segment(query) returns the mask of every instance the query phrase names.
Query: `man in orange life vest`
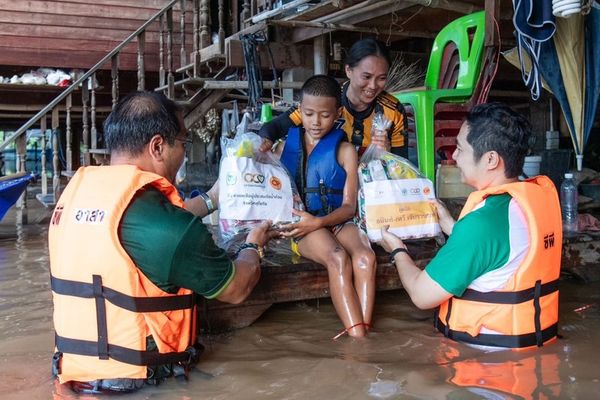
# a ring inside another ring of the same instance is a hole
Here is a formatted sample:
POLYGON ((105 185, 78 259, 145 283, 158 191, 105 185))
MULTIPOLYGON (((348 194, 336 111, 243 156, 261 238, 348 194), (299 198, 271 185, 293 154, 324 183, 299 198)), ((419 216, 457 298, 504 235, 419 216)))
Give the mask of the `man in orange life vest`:
POLYGON ((187 211, 173 183, 190 141, 179 106, 161 94, 136 91, 120 101, 104 123, 105 142, 111 153, 111 165, 80 168, 65 189, 54 210, 49 229, 50 268, 54 307, 54 325, 56 333, 56 352, 53 359, 53 370, 60 380, 78 392, 133 391, 146 384, 154 384, 171 375, 186 375, 197 359, 201 348, 196 342, 196 322, 195 293, 229 303, 241 303, 249 294, 260 277, 260 250, 271 237, 268 220, 250 232, 233 261, 214 242, 201 217, 212 210, 210 198, 194 198, 191 207, 197 215, 187 211))
POLYGON ((456 149, 453 155, 461 172, 463 182, 477 188, 469 197, 456 223, 441 203, 435 202, 442 229, 450 238, 423 271, 415 266, 403 242, 384 228, 381 244, 391 255, 404 287, 417 307, 427 309, 440 306, 435 315, 435 325, 438 330, 451 339, 472 344, 502 348, 522 348, 542 345, 557 336, 558 309, 558 281, 560 270, 562 231, 560 208, 555 187, 547 177, 539 176, 519 182, 531 132, 529 121, 505 105, 497 103, 478 105, 469 113, 459 132, 456 149))

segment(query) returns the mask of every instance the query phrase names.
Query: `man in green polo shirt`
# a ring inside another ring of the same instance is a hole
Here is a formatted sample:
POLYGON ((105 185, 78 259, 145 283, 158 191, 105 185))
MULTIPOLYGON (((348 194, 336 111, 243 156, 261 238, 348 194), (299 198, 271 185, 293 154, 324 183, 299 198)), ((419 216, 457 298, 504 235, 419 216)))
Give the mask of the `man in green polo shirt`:
POLYGON ((519 347, 538 346, 555 337, 558 300, 557 282, 560 270, 561 219, 556 189, 548 178, 540 176, 523 182, 519 181, 531 133, 529 122, 505 105, 498 103, 477 105, 468 115, 459 132, 456 149, 453 155, 461 172, 463 182, 477 188, 469 198, 460 218, 456 223, 442 203, 435 203, 442 229, 450 238, 423 271, 415 265, 402 241, 386 229, 382 230, 383 237, 381 244, 391 255, 404 287, 417 307, 427 309, 441 306, 436 322, 437 328, 450 338, 471 343, 500 347, 519 347))
POLYGON ((104 123, 105 142, 111 153, 111 166, 92 166, 79 169, 59 199, 53 214, 49 232, 50 262, 56 336, 56 351, 53 361, 53 370, 60 380, 76 391, 88 393, 133 391, 146 384, 156 384, 166 376, 186 374, 197 360, 194 293, 229 303, 239 303, 245 300, 259 280, 261 249, 274 234, 269 230, 270 222, 266 221, 250 231, 233 260, 215 244, 211 234, 200 219, 212 209, 210 198, 189 203, 193 213, 186 209, 173 184, 177 172, 184 158, 187 145, 191 140, 185 127, 181 107, 161 94, 150 92, 135 92, 128 95, 117 104, 104 123))

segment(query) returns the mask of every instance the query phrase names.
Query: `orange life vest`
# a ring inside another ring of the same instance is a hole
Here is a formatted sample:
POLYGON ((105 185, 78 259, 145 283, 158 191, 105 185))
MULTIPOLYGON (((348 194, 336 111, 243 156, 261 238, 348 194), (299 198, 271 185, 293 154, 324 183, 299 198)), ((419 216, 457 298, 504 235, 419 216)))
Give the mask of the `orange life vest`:
MULTIPOLYGON (((445 365, 453 372, 449 382, 458 386, 472 388, 476 387, 488 390, 498 391, 507 394, 516 395, 520 398, 527 399, 551 399, 560 397, 562 381, 559 374, 560 358, 555 354, 541 354, 536 352, 535 354, 524 358, 520 357, 514 360, 505 360, 497 362, 485 362, 475 359, 454 361, 445 365)), ((500 396, 489 396, 489 398, 505 398, 500 396)))
POLYGON ((436 313, 435 326, 446 336, 454 340, 481 345, 516 348, 539 346, 556 337, 558 328, 558 281, 560 273, 562 242, 562 228, 560 207, 556 190, 552 182, 546 176, 539 176, 526 181, 507 184, 471 193, 461 213, 461 219, 488 196, 509 193, 517 202, 525 214, 529 231, 530 243, 529 251, 521 264, 503 289, 490 292, 481 292, 468 288, 461 297, 453 297, 441 305, 436 313), (479 333, 483 326, 500 334, 479 333))
POLYGON ((184 207, 175 187, 159 175, 144 172, 131 165, 80 168, 65 189, 53 212, 49 230, 50 269, 54 308, 54 323, 56 338, 55 364, 60 382, 126 378, 147 378, 147 365, 178 363, 188 366, 197 356, 194 345, 196 340, 195 311, 194 295, 191 290, 181 288, 175 295, 165 292, 152 283, 136 266, 119 242, 118 229, 123 214, 136 192, 148 184, 160 190, 175 205, 184 207), (158 351, 146 351, 146 340, 150 334, 156 343, 158 351))

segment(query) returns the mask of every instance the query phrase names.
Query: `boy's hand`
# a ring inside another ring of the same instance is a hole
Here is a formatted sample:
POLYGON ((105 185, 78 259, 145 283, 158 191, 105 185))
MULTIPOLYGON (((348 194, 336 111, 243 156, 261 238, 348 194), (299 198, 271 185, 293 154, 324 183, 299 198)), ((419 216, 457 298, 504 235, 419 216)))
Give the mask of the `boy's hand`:
POLYGON ((321 228, 321 219, 307 212, 294 209, 292 209, 293 214, 301 217, 300 221, 293 223, 287 224, 282 226, 282 230, 281 235, 284 237, 302 237, 316 230, 321 228))
POLYGON ((259 148, 259 151, 263 152, 267 152, 270 151, 273 145, 273 141, 269 140, 271 139, 263 138, 263 140, 259 148))
POLYGON ((388 231, 389 225, 381 228, 382 239, 380 241, 376 242, 389 253, 395 249, 400 247, 407 248, 404 244, 401 239, 394 234, 388 231))
POLYGON ((452 232, 455 221, 446 207, 443 202, 437 199, 430 201, 434 209, 437 213, 440 226, 442 230, 445 234, 450 235, 452 232))

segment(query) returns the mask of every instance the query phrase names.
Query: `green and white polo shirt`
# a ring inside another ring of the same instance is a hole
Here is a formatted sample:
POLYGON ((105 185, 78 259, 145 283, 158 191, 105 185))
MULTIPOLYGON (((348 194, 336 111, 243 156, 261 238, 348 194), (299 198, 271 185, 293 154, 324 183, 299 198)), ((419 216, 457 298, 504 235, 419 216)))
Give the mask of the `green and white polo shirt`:
POLYGON ((425 270, 429 276, 448 292, 459 297, 468 288, 483 292, 487 292, 503 288, 519 266, 527 254, 530 242, 529 231, 524 213, 515 200, 508 193, 488 197, 454 225, 453 231, 446 243, 427 266, 425 270))

